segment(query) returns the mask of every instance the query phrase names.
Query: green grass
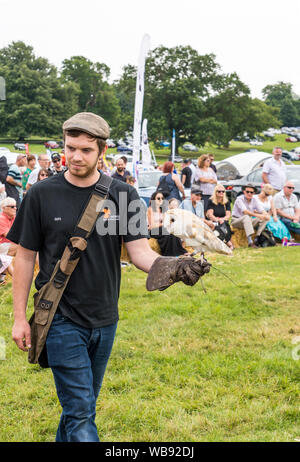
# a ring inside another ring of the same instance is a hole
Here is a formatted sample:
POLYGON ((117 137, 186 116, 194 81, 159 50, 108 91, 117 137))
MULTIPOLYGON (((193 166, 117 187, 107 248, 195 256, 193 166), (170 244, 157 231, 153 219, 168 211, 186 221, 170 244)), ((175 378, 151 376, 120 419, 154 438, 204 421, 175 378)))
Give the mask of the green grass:
MULTIPOLYGON (((192 288, 179 283, 163 292, 148 293, 145 289, 146 275, 133 267, 122 269, 122 284, 119 308, 120 320, 115 343, 97 405, 97 423, 101 441, 292 441, 300 435, 299 385, 300 363, 292 359, 293 339, 300 335, 299 306, 300 289, 299 285, 300 249, 295 247, 286 248, 279 247, 263 249, 237 249, 232 257, 210 256, 209 260, 238 283, 238 288, 213 269, 203 280, 208 294, 203 293, 200 282, 192 288)), ((0 397, 0 441, 53 441, 61 410, 56 394, 51 372, 28 364, 25 354, 17 349, 11 339, 12 315, 11 284, 1 288, 0 321, 0 334, 6 341, 6 360, 0 361, 1 392, 0 397)))

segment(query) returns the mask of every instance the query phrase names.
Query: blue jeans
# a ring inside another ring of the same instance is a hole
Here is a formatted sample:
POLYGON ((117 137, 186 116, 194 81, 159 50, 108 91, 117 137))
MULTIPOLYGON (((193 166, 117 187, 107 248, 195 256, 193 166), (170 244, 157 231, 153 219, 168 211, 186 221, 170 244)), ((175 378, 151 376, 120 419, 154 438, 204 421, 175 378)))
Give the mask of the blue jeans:
POLYGON ((292 233, 299 234, 300 236, 300 228, 295 228, 291 226, 292 220, 289 219, 284 217, 280 217, 281 221, 285 224, 289 231, 294 232, 292 233))
POLYGON ((96 408, 96 402, 102 383, 106 367, 113 345, 117 323, 105 327, 90 329, 78 325, 57 312, 54 317, 49 331, 46 343, 47 347, 48 361, 53 373, 58 397, 63 409, 56 436, 56 442, 98 442, 99 439, 95 422, 96 408))

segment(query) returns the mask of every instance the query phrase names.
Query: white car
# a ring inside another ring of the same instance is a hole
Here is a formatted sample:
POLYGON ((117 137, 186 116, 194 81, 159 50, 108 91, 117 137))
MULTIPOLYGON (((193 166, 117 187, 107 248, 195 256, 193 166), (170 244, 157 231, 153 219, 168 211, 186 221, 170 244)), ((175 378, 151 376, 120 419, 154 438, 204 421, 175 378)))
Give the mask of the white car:
POLYGON ((250 141, 250 145, 261 146, 263 145, 263 142, 259 141, 255 139, 251 140, 250 141))

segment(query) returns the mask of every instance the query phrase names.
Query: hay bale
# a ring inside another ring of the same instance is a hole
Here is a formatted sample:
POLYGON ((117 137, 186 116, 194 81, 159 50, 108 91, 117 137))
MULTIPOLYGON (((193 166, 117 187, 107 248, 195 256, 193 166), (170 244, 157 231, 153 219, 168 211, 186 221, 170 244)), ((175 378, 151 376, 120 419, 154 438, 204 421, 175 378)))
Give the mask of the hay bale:
POLYGON ((232 234, 231 241, 233 244, 235 248, 246 247, 248 247, 248 243, 245 231, 244 230, 244 229, 235 228, 231 227, 231 229, 234 234, 232 234))

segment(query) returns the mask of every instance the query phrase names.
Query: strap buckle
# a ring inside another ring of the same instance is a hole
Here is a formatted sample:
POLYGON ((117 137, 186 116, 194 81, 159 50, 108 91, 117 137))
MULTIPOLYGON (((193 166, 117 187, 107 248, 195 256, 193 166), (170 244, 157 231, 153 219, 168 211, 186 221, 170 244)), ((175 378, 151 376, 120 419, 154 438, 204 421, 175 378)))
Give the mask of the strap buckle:
POLYGON ((106 196, 108 193, 109 188, 106 186, 100 183, 97 183, 95 186, 95 191, 101 195, 102 196, 106 196))

